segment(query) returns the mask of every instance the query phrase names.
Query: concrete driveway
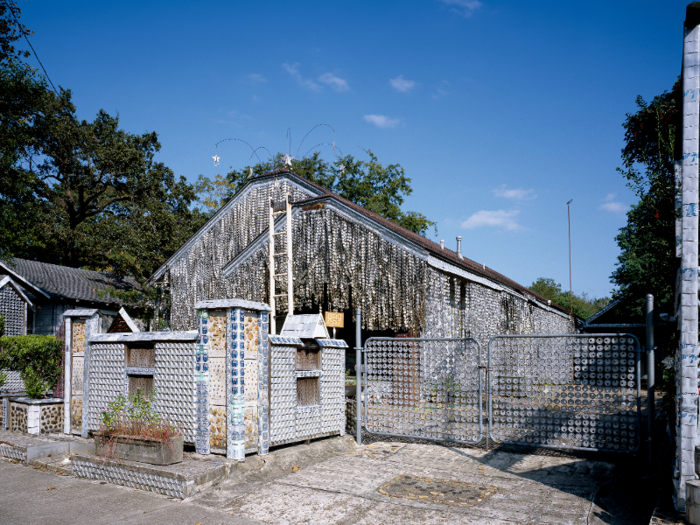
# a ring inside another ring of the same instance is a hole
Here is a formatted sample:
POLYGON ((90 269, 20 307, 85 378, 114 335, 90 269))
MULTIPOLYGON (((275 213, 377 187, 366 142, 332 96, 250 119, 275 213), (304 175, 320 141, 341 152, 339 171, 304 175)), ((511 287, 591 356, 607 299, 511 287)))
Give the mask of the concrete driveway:
POLYGON ((579 457, 542 451, 532 454, 511 450, 488 451, 474 448, 456 448, 433 444, 379 442, 357 448, 347 436, 341 440, 329 440, 280 449, 265 457, 251 456, 234 471, 230 479, 183 502, 134 490, 37 471, 23 465, 0 462, 0 524, 11 523, 186 523, 191 524, 230 523, 407 524, 507 524, 522 523, 647 525, 658 497, 653 479, 646 477, 633 456, 579 457))

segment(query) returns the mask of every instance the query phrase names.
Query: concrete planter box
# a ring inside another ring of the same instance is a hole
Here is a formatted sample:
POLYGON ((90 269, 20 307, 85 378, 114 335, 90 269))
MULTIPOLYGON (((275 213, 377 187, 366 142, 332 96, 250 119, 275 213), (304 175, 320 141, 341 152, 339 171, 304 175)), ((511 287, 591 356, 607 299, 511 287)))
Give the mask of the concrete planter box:
POLYGON ((130 436, 121 436, 111 437, 98 432, 95 436, 95 453, 100 456, 104 456, 113 459, 121 459, 156 465, 168 465, 183 462, 184 435, 172 438, 167 442, 162 442, 150 439, 130 436))
POLYGON ((37 434, 57 432, 62 432, 63 426, 63 399, 59 398, 37 399, 31 399, 23 397, 16 397, 3 399, 3 427, 12 430, 32 434, 37 434))

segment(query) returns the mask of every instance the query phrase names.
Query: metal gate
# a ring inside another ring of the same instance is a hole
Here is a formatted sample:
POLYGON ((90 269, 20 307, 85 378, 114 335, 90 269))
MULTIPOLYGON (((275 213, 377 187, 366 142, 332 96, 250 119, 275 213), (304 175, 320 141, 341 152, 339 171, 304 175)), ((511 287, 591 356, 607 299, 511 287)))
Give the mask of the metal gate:
POLYGON ((585 450, 635 452, 639 447, 641 413, 640 404, 641 352, 637 338, 629 334, 567 334, 563 335, 497 335, 489 341, 486 366, 482 366, 481 348, 475 339, 436 339, 370 338, 365 342, 362 381, 364 385, 364 424, 368 432, 385 435, 467 443, 479 442, 485 437, 499 443, 585 450), (484 418, 488 423, 488 432, 484 433, 484 418))
POLYGON ((567 335, 498 335, 489 340, 488 353, 488 377, 489 435, 496 442, 558 448, 634 452, 639 448, 640 416, 640 350, 637 338, 628 334, 567 335))
POLYGON ((483 436, 483 403, 484 393, 482 377, 481 352, 478 342, 472 339, 369 338, 365 343, 362 380, 365 386, 364 394, 364 421, 368 432, 393 436, 410 437, 432 440, 471 443, 479 442, 483 436))

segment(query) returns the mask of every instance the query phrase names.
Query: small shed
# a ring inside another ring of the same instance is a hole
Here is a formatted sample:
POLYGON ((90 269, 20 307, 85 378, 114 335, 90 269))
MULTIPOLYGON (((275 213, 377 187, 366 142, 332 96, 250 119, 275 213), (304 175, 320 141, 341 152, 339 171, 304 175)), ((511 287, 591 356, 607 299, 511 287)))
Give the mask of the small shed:
POLYGON ((270 389, 271 431, 271 445, 277 445, 338 434, 344 435, 345 429, 344 406, 344 378, 345 350, 348 346, 344 340, 330 340, 322 314, 308 314, 287 316, 280 335, 270 335, 271 353, 270 389))

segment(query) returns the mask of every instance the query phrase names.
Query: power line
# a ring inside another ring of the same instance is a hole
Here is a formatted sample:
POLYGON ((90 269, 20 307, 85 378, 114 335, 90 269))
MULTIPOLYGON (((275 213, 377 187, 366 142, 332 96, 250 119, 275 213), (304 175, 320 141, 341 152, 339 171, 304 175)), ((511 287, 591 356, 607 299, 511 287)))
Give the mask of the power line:
POLYGON ((40 65, 45 75, 52 87, 57 96, 58 92, 55 87, 48 74, 31 43, 28 38, 26 33, 23 29, 19 21, 12 8, 6 0, 2 1, 9 10, 16 22, 19 29, 32 51, 36 59, 40 65))

